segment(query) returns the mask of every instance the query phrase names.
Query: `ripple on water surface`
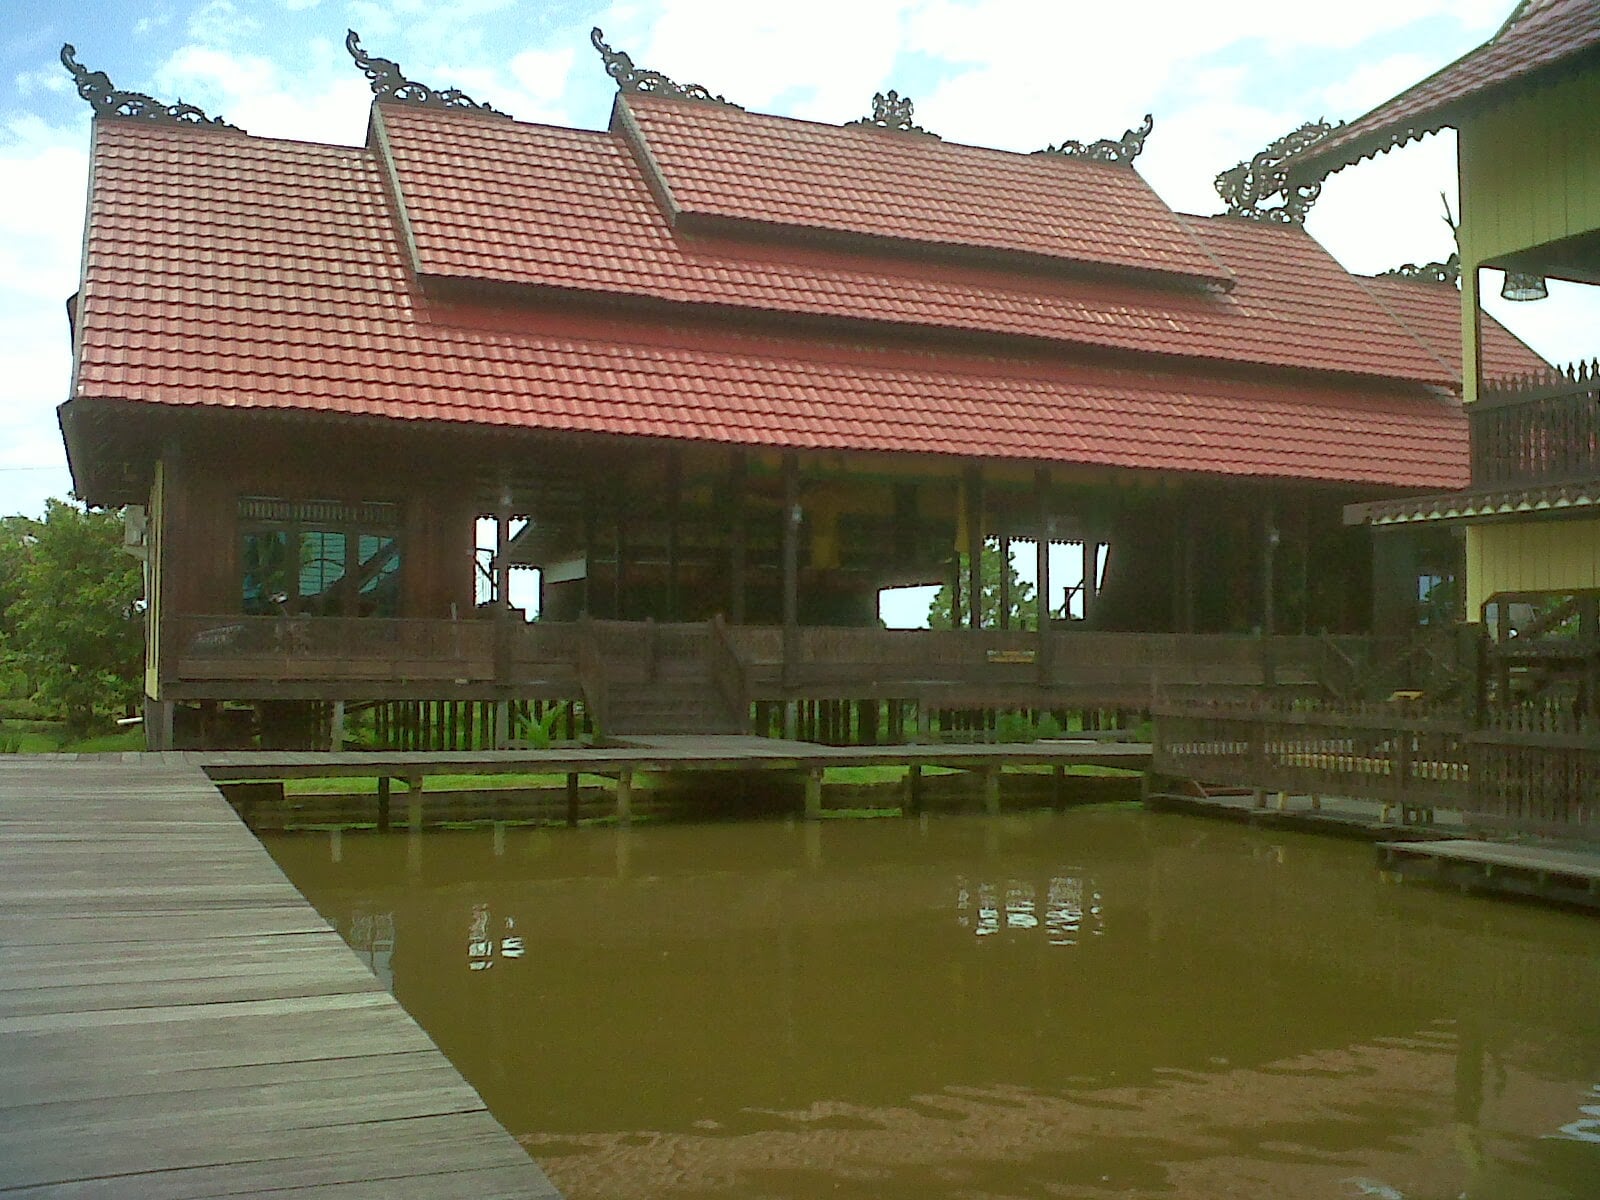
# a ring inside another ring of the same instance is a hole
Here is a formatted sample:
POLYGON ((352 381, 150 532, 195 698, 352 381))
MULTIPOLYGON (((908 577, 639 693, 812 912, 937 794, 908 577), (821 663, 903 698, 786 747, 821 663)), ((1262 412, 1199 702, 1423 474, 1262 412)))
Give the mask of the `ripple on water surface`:
POLYGON ((1593 919, 1386 882, 1366 847, 1125 811, 1026 816, 390 835, 279 835, 264 839, 287 872, 413 1013, 571 1200, 627 1197, 935 1199, 1116 1196, 1579 1200, 1600 1195, 1600 930, 1593 919))

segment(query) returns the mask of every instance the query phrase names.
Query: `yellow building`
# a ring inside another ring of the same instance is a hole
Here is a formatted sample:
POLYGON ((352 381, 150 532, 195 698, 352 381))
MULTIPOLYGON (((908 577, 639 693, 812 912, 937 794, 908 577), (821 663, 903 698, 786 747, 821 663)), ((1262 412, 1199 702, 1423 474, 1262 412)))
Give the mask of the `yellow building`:
POLYGON ((1356 506, 1347 515, 1379 529, 1446 521, 1465 527, 1465 616, 1486 622, 1503 654, 1515 643, 1516 657, 1543 659, 1538 679, 1592 678, 1600 645, 1600 370, 1593 364, 1553 370, 1543 377, 1499 378, 1483 353, 1481 290, 1500 281, 1507 300, 1543 299, 1550 279, 1600 285, 1600 49, 1600 5, 1593 0, 1524 0, 1490 41, 1352 123, 1337 126, 1291 165, 1290 181, 1308 188, 1343 167, 1449 126, 1457 130, 1461 209, 1458 236, 1463 322, 1464 382, 1472 439, 1472 487, 1461 493, 1356 506))

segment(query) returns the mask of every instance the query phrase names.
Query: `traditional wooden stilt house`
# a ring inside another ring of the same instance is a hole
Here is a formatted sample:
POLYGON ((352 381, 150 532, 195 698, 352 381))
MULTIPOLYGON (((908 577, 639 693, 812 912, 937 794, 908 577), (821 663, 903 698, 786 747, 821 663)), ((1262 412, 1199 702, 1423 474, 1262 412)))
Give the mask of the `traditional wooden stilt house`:
MULTIPOLYGON (((175 710, 246 701, 273 713, 327 714, 359 701, 498 702, 534 697, 580 699, 609 729, 741 727, 752 703, 869 696, 938 705, 1138 705, 1154 684, 1261 681, 1287 656, 1315 657, 1314 633, 1369 633, 1375 609, 1366 535, 1341 524, 1345 503, 1462 486, 1469 470, 1450 288, 1351 277, 1256 182, 1216 218, 1173 213, 1132 167, 1151 122, 1118 139, 1017 154, 949 143, 915 125, 909 100, 879 95, 871 117, 839 127, 760 114, 635 66, 593 35, 619 90, 607 130, 523 124, 454 92, 434 92, 348 42, 376 91, 366 145, 351 148, 260 138, 113 88, 62 53, 96 111, 83 284, 72 305, 76 370, 61 421, 78 492, 92 503, 141 506, 149 571, 151 744, 170 744, 175 710), (983 629, 976 595, 984 541, 1033 542, 1046 581, 1052 541, 1106 548, 1104 573, 1085 572, 1075 613, 1044 611, 1039 629, 983 629), (956 586, 960 633, 882 631, 875 599, 884 586, 944 581, 956 586), (492 601, 474 599, 474 523, 498 522, 492 601), (514 564, 541 568, 540 620, 525 623, 506 601, 514 564)), ((1493 326, 1484 344, 1531 367, 1539 360, 1493 326)))

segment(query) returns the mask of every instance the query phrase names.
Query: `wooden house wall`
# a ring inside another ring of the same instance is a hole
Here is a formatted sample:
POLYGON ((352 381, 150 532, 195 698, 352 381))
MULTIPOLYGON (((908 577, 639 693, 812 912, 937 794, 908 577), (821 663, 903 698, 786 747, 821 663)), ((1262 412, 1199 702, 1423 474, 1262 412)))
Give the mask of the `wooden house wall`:
POLYGON ((1496 593, 1510 591, 1565 591, 1600 587, 1600 521, 1544 520, 1467 527, 1468 617, 1479 620, 1483 603, 1496 593))
POLYGON ((1463 118, 1460 126, 1458 148, 1461 201, 1459 240, 1466 297, 1463 324, 1464 376, 1468 402, 1477 398, 1476 268, 1515 253, 1600 228, 1600 127, 1594 116, 1600 109, 1600 71, 1590 71, 1463 118))
POLYGON ((238 511, 241 497, 395 503, 400 506, 400 617, 437 619, 470 615, 473 607, 474 497, 469 478, 455 470, 395 452, 379 452, 340 440, 257 434, 241 441, 195 440, 168 447, 157 464, 151 498, 152 635, 146 673, 146 692, 157 697, 165 620, 186 615, 221 615, 241 612, 241 538, 238 511))

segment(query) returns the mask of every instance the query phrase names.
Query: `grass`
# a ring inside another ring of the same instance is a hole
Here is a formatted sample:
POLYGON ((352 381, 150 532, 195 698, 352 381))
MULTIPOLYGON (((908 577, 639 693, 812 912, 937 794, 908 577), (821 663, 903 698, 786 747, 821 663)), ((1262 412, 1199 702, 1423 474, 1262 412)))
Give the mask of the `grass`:
POLYGON ((0 725, 0 745, 5 751, 23 754, 52 753, 99 753, 143 750, 145 736, 139 728, 98 733, 82 738, 70 738, 61 722, 38 720, 9 720, 0 725))

